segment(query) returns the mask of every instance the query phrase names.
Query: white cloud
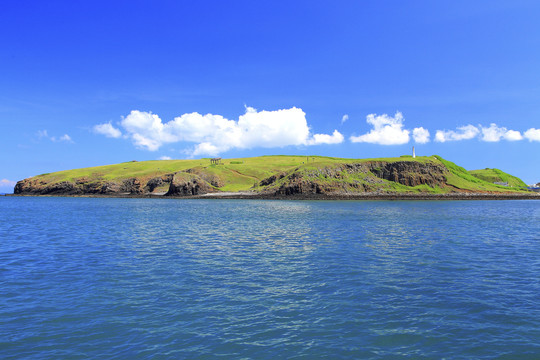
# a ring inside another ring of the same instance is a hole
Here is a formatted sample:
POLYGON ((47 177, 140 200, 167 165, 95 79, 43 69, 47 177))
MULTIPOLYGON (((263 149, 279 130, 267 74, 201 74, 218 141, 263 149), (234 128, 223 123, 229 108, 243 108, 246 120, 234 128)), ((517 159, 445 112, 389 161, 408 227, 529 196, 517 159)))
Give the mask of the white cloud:
POLYGON ((104 135, 107 137, 114 138, 118 138, 122 136, 122 134, 120 130, 116 128, 109 122, 110 123, 106 123, 95 125, 93 128, 94 132, 104 135))
POLYGON ((524 132, 524 137, 528 139, 530 141, 539 141, 540 143, 540 129, 531 128, 524 132))
POLYGON ((49 136, 47 130, 38 130, 37 135, 38 139, 46 138, 53 142, 63 142, 74 143, 74 142, 71 137, 67 134, 65 134, 59 137, 53 136, 49 136))
POLYGON ((478 128, 472 125, 468 125, 457 128, 458 131, 448 130, 437 130, 435 136, 435 142, 457 141, 462 140, 467 140, 475 138, 480 132, 478 128))
POLYGON ((312 138, 313 139, 308 140, 308 145, 330 144, 338 144, 343 142, 344 138, 342 134, 336 130, 335 129, 332 135, 324 134, 314 134, 312 138))
POLYGON ((413 131, 413 137, 415 142, 420 144, 424 144, 430 141, 430 134, 428 130, 423 128, 424 127, 420 127, 418 128, 414 128, 413 131))
MULTIPOLYGON (((311 135, 304 112, 297 107, 273 111, 259 111, 250 107, 246 107, 246 112, 236 121, 227 119, 220 115, 192 113, 187 113, 164 123, 158 115, 147 112, 134 110, 120 122, 127 135, 137 147, 152 151, 156 151, 164 144, 179 142, 191 142, 196 144, 191 151, 191 155, 215 155, 233 148, 246 149, 256 147, 263 147, 267 148, 300 145, 335 144, 343 141, 343 136, 336 130, 332 135, 320 134, 311 135)), ((109 124, 101 124, 94 127, 95 131, 105 135, 110 134, 121 134, 120 130, 114 128, 109 124)))
POLYGON ((73 143, 73 141, 69 135, 68 134, 64 134, 64 135, 57 139, 54 137, 51 138, 52 141, 61 141, 66 142, 73 143))
POLYGON ((242 133, 241 140, 242 146, 248 148, 257 146, 264 147, 281 147, 289 145, 305 145, 309 137, 309 130, 304 112, 298 108, 294 107, 290 109, 271 111, 264 111, 258 112, 252 108, 247 108, 246 113, 239 118, 238 127, 242 133))
POLYGON ((478 137, 481 141, 490 142, 498 142, 502 140, 513 141, 518 141, 523 139, 522 135, 519 131, 513 130, 509 130, 505 127, 498 127, 495 123, 491 123, 489 127, 485 127, 481 125, 476 126, 468 125, 457 128, 457 131, 449 130, 437 130, 435 137, 435 141, 440 142, 452 141, 469 140, 478 137))
POLYGON ((208 142, 204 142, 195 146, 195 149, 191 152, 192 156, 205 155, 216 156, 220 153, 220 149, 216 146, 208 142))
POLYGON ((508 128, 503 127, 499 127, 495 124, 491 123, 489 127, 481 127, 481 135, 480 140, 488 142, 497 142, 503 139, 510 141, 515 141, 522 140, 523 137, 519 131, 511 130, 506 129, 508 128))
POLYGON ((522 134, 518 131, 513 130, 509 130, 505 133, 504 137, 506 140, 511 141, 518 141, 523 139, 523 138, 522 134))
POLYGON ((0 182, 0 187, 9 187, 7 188, 13 187, 17 184, 15 183, 17 182, 6 179, 1 179, 0 182))
POLYGON ((401 112, 396 112, 394 117, 389 116, 386 114, 381 115, 371 114, 367 116, 367 122, 373 126, 373 129, 366 134, 358 136, 351 136, 350 139, 353 142, 364 142, 385 145, 397 145, 409 143, 409 135, 410 131, 403 129, 403 116, 401 112))
POLYGON ((162 156, 157 160, 171 160, 172 158, 168 156, 162 156))
POLYGON ((345 123, 349 118, 349 116, 350 115, 347 114, 343 115, 343 116, 341 120, 341 124, 345 123))

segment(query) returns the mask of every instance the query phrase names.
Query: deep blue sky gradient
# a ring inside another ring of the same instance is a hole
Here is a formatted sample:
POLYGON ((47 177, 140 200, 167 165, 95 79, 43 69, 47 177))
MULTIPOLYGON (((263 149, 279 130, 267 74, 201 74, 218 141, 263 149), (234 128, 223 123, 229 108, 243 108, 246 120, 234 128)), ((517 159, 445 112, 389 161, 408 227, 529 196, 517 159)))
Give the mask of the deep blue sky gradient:
POLYGON ((366 115, 403 112, 406 129, 422 126, 431 132, 432 142, 416 146, 418 155, 438 154, 469 169, 496 167, 520 177, 528 183, 540 181, 540 142, 523 141, 488 143, 477 139, 442 143, 432 141, 436 130, 452 130, 467 124, 488 126, 492 123, 522 132, 540 126, 540 4, 536 1, 210 1, 89 1, 4 1, 0 6, 0 178, 14 181, 40 173, 126 161, 156 159, 163 155, 182 159, 191 143, 170 144, 155 152, 135 148, 129 140, 107 138, 92 131, 94 125, 111 121, 115 125, 132 110, 150 111, 160 116, 164 122, 188 112, 210 113, 236 119, 245 112, 244 104, 263 111, 301 107, 313 132, 330 134, 335 128, 347 138, 343 144, 227 151, 222 157, 254 156, 268 154, 313 154, 355 158, 393 156, 409 153, 413 144, 388 146, 349 142, 349 136, 369 132, 366 115), (68 133, 74 143, 54 141, 37 135, 40 129, 57 138, 68 133), (349 120, 341 125, 342 115, 349 114, 349 120))

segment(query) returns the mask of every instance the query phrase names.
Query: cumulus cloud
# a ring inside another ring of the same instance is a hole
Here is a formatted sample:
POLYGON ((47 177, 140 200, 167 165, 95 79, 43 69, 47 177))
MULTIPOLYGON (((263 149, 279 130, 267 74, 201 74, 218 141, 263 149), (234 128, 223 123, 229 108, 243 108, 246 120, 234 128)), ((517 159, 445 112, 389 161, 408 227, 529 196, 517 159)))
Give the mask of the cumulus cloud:
POLYGON ((104 135, 107 137, 114 138, 119 138, 123 135, 122 134, 120 130, 116 128, 109 122, 110 123, 106 123, 95 125, 93 128, 94 132, 104 135))
POLYGON ((0 182, 0 187, 4 187, 11 188, 15 186, 17 182, 6 179, 1 179, 0 182))
POLYGON ((168 156, 162 156, 157 160, 171 160, 172 158, 168 156))
POLYGON ((524 137, 530 141, 539 141, 540 143, 540 129, 531 128, 524 132, 524 137))
POLYGON ((414 128, 413 131, 413 137, 415 142, 419 144, 424 144, 430 141, 430 134, 428 130, 422 127, 418 127, 420 128, 414 128))
POLYGON ((523 139, 523 138, 522 134, 518 131, 514 130, 509 130, 505 133, 504 137, 506 140, 511 141, 518 141, 523 139))
POLYGON ((457 131, 449 130, 437 130, 435 137, 435 141, 440 142, 453 141, 468 140, 478 138, 482 141, 489 142, 498 142, 502 140, 513 141, 518 141, 523 139, 523 135, 518 131, 514 130, 510 130, 505 127, 498 127, 495 123, 491 123, 489 127, 485 127, 481 125, 475 126, 471 124, 457 128, 457 131))
POLYGON ((488 142, 497 142, 503 139, 510 141, 515 141, 522 140, 523 138, 520 132, 513 130, 509 130, 505 127, 499 127, 495 124, 491 123, 489 127, 481 127, 481 135, 480 140, 488 142))
POLYGON ((475 138, 480 132, 478 128, 472 125, 465 125, 467 126, 458 127, 457 131, 449 130, 437 130, 435 136, 435 141, 445 143, 443 142, 452 141, 467 140, 475 138))
MULTIPOLYGON (((120 124, 124 131, 137 147, 152 151, 156 151, 165 144, 179 142, 187 142, 196 143, 190 151, 191 156, 202 155, 209 155, 213 156, 234 148, 243 149, 258 147, 268 148, 295 145, 337 144, 343 141, 343 136, 336 130, 332 135, 322 134, 311 135, 304 112, 297 107, 273 111, 258 111, 251 107, 246 107, 245 113, 236 120, 230 120, 220 115, 209 114, 203 115, 196 112, 184 114, 168 122, 163 122, 157 114, 134 110, 122 120, 120 124)), ((95 131, 107 136, 120 137, 122 132, 109 124, 101 124, 94 127, 95 131)))
POLYGON ((349 118, 349 116, 350 115, 347 114, 343 115, 343 116, 341 120, 341 124, 345 123, 349 118))
POLYGON ((397 145, 409 143, 410 136, 409 138, 410 131, 402 128, 404 119, 401 112, 396 112, 394 118, 385 114, 377 116, 376 114, 369 114, 366 119, 367 123, 373 126, 373 129, 366 134, 358 136, 351 136, 350 139, 353 142, 363 142, 384 145, 397 145))
POLYGON ((307 144, 309 145, 330 144, 338 144, 342 142, 343 142, 344 138, 342 134, 336 130, 335 129, 332 135, 324 134, 314 134, 312 138, 308 140, 307 144))

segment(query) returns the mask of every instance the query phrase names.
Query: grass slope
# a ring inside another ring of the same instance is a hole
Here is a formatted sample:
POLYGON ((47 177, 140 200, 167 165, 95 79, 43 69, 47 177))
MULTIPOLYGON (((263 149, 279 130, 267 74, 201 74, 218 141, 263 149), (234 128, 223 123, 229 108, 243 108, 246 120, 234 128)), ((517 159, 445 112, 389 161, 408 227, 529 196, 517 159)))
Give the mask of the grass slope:
POLYGON ((522 187, 524 188, 528 186, 520 179, 516 177, 502 171, 503 170, 486 168, 481 170, 475 170, 469 171, 473 176, 482 180, 493 183, 496 182, 507 182, 509 187, 522 187))
MULTIPOLYGON (((88 168, 69 170, 39 175, 36 178, 43 182, 50 184, 66 181, 86 181, 90 182, 101 181, 120 181, 135 177, 144 182, 152 178, 189 169, 198 168, 219 177, 224 185, 218 188, 222 191, 244 191, 252 189, 262 189, 256 185, 262 180, 276 174, 290 174, 294 172, 302 172, 312 179, 321 183, 331 181, 335 183, 341 182, 345 186, 353 181, 357 184, 364 184, 368 183, 372 186, 385 191, 396 192, 422 192, 441 193, 450 192, 456 189, 468 191, 491 191, 498 192, 514 190, 507 187, 496 185, 471 173, 459 166, 438 156, 420 157, 413 158, 409 156, 390 158, 364 159, 348 159, 318 156, 263 156, 247 158, 223 159, 220 165, 210 164, 210 159, 186 160, 163 160, 131 162, 88 168), (410 187, 393 182, 381 179, 374 185, 372 174, 343 174, 343 178, 338 180, 328 178, 318 173, 322 169, 335 167, 341 164, 361 163, 374 161, 385 162, 410 161, 443 165, 448 169, 447 181, 448 187, 433 188, 425 185, 410 187)), ((517 179, 516 183, 524 183, 511 175, 500 172, 505 175, 500 179, 517 179)))

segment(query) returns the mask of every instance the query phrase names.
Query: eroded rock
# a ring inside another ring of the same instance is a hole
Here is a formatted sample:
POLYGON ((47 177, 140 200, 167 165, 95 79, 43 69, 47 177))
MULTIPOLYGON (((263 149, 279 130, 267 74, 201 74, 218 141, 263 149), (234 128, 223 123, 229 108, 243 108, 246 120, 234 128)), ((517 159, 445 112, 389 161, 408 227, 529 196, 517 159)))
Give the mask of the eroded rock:
POLYGON ((210 184, 197 175, 195 174, 184 172, 177 172, 174 176, 170 184, 168 192, 164 195, 169 196, 188 196, 199 195, 217 191, 210 185, 210 184))

